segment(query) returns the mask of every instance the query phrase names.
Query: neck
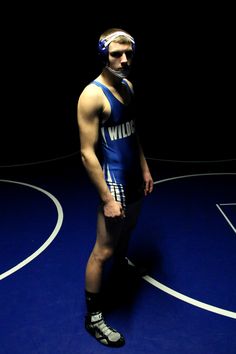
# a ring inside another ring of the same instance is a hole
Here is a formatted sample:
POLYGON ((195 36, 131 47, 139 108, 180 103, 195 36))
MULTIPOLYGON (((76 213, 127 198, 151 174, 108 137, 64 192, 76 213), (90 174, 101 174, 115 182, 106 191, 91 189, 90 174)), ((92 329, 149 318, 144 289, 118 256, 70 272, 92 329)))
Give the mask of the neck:
POLYGON ((100 76, 101 80, 109 86, 113 86, 116 87, 121 85, 123 79, 114 75, 113 73, 109 71, 107 67, 105 67, 102 72, 100 76))

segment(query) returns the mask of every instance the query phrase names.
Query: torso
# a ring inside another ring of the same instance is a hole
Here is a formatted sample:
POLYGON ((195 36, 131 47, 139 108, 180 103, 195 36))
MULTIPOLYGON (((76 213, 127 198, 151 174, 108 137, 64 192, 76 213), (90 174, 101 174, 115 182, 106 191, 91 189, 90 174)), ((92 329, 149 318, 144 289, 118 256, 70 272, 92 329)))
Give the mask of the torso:
MULTIPOLYGON (((119 102, 126 106, 128 106, 131 100, 131 94, 126 84, 125 83, 121 83, 117 88, 114 86, 109 85, 103 80, 99 77, 95 80, 95 81, 99 82, 107 87, 109 90, 119 102)), ((102 121, 105 122, 109 117, 111 113, 111 107, 109 102, 107 98, 101 90, 102 99, 103 105, 103 113, 102 121)))
POLYGON ((143 192, 138 142, 136 135, 134 101, 132 90, 127 82, 121 84, 118 90, 115 86, 110 86, 105 83, 99 77, 92 82, 92 90, 96 90, 100 123, 100 131, 99 148, 101 153, 100 160, 103 170, 105 179, 112 194, 116 200, 121 202, 123 205, 139 198, 143 192))

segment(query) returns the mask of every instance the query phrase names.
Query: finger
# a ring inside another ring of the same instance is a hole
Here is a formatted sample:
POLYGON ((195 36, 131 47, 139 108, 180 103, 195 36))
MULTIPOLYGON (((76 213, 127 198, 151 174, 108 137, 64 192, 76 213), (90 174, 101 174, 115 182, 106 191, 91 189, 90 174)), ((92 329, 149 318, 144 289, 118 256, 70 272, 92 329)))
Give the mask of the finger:
POLYGON ((121 208, 121 216, 120 214, 121 218, 125 218, 125 212, 123 208, 121 208))
POLYGON ((145 195, 147 195, 149 191, 149 184, 147 181, 145 184, 145 195))
POLYGON ((149 192, 150 194, 153 190, 153 182, 150 182, 149 192))
POLYGON ((149 180, 146 184, 145 193, 145 195, 150 194, 152 192, 153 188, 153 183, 150 181, 149 180))

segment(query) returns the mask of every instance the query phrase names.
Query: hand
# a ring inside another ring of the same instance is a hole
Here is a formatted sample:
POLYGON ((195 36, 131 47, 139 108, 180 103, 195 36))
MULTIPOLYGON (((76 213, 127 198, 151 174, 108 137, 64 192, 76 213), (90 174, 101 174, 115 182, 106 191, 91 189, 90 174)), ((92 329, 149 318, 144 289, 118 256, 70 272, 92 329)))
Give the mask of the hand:
POLYGON ((118 217, 119 218, 123 218, 125 217, 125 213, 123 208, 122 207, 121 203, 118 202, 114 200, 110 200, 110 201, 105 203, 103 208, 104 212, 104 216, 110 218, 114 218, 118 217))
POLYGON ((152 177, 149 171, 147 172, 145 172, 143 176, 144 180, 144 192, 145 196, 146 196, 152 192, 153 191, 153 187, 154 185, 152 177))

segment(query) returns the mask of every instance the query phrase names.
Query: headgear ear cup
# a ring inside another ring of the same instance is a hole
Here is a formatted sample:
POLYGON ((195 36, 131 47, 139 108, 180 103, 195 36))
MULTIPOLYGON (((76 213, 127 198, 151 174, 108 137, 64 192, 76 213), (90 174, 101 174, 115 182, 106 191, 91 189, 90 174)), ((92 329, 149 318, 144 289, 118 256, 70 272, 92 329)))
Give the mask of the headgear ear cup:
POLYGON ((135 49, 135 42, 133 37, 126 33, 122 31, 117 31, 113 33, 98 41, 98 52, 101 57, 103 61, 107 61, 106 60, 108 56, 108 47, 111 42, 116 38, 122 35, 129 39, 132 45, 132 49, 134 53, 135 49))
POLYGON ((105 60, 107 58, 108 54, 108 46, 105 46, 106 40, 106 38, 105 38, 101 40, 99 40, 98 45, 98 52, 102 59, 103 60, 105 60))

